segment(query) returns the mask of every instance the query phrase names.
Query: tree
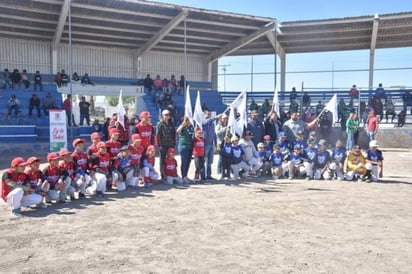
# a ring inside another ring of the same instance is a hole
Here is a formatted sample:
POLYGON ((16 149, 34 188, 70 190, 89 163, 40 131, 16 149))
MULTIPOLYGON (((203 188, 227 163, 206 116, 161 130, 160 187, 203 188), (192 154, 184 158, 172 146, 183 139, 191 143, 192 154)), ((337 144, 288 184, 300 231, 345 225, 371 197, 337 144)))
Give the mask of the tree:
MULTIPOLYGON (((119 102, 119 96, 106 96, 106 100, 110 106, 117 106, 119 102)), ((135 100, 135 97, 131 96, 123 96, 123 104, 126 105, 134 104, 135 100)))

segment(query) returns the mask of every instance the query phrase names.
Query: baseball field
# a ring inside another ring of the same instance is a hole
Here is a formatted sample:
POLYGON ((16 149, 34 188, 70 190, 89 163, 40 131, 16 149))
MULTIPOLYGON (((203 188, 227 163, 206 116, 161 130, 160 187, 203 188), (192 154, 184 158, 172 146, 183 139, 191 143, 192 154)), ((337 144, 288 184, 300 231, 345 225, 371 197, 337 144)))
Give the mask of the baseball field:
POLYGON ((202 185, 155 186, 150 190, 128 190, 121 193, 109 192, 104 199, 90 198, 75 201, 65 205, 54 205, 44 209, 24 209, 25 218, 12 219, 7 205, 0 206, 0 273, 251 273, 412 273, 412 171, 410 167, 411 150, 384 149, 384 182, 376 183, 327 181, 281 180, 275 181, 269 178, 257 178, 240 181, 226 181, 209 183, 202 185))

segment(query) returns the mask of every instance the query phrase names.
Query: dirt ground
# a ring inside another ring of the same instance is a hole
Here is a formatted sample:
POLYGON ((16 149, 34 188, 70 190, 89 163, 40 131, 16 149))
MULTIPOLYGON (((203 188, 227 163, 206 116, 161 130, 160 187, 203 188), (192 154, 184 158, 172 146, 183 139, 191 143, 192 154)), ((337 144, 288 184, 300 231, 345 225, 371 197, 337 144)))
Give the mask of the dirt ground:
POLYGON ((104 199, 89 198, 73 202, 67 205, 56 205, 40 210, 24 209, 26 217, 12 220, 7 206, 0 207, 0 273, 250 273, 412 273, 412 172, 410 168, 411 150, 384 150, 385 164, 384 177, 385 183, 355 183, 332 181, 274 180, 260 178, 227 184, 219 182, 211 184, 167 187, 163 185, 157 186, 150 190, 128 190, 122 193, 108 193, 104 199))

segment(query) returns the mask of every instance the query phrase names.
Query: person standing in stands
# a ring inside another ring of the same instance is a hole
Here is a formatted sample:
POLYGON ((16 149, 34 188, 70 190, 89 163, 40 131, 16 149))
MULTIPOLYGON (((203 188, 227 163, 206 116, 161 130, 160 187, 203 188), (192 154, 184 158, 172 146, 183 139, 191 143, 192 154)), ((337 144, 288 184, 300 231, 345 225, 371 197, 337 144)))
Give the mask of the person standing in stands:
POLYGON ((17 85, 19 90, 21 86, 21 75, 18 69, 14 69, 13 73, 11 74, 10 78, 12 82, 12 89, 15 89, 17 85))
MULTIPOLYGON (((76 126, 72 112, 72 97, 69 93, 63 103, 63 109, 64 109, 66 113, 67 121, 69 127, 76 126)), ((48 93, 47 97, 51 97, 52 98, 50 93, 48 93)), ((46 111, 45 114, 47 117, 48 115, 48 114, 46 115, 46 111)), ((54 103, 53 104, 54 106, 54 103)))
POLYGON ((89 113, 90 103, 86 101, 86 100, 85 96, 82 96, 81 99, 80 103, 79 101, 80 117, 80 126, 83 126, 84 122, 85 119, 88 127, 89 125, 90 127, 90 115, 89 113))
POLYGON ((30 91, 30 81, 29 81, 26 69, 25 68, 22 72, 21 76, 21 80, 24 86, 26 91, 30 91))
POLYGON ((144 93, 147 94, 152 94, 153 85, 153 81, 150 77, 150 74, 147 74, 146 78, 144 80, 144 93))
POLYGON ((5 90, 10 89, 12 86, 11 78, 10 77, 10 73, 8 69, 6 69, 8 68, 4 69, 3 74, 4 80, 4 84, 2 88, 5 90))
POLYGON ((185 91, 185 86, 186 88, 188 84, 186 80, 184 75, 181 75, 180 77, 179 84, 178 95, 183 95, 185 91))

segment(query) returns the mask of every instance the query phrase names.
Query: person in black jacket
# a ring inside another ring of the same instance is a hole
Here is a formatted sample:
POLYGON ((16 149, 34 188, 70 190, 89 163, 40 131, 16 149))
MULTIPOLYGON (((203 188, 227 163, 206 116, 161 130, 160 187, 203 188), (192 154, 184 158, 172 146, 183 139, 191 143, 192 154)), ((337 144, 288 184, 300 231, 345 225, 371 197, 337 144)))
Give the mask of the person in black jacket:
POLYGON ((265 135, 269 135, 271 137, 270 140, 270 144, 273 146, 276 142, 278 138, 278 134, 281 130, 282 128, 282 124, 279 118, 277 113, 274 111, 270 111, 266 118, 265 117, 264 123, 265 135))
POLYGON ((29 115, 31 118, 32 114, 33 108, 36 108, 37 112, 37 116, 40 118, 41 117, 41 113, 40 108, 41 102, 40 100, 35 93, 33 93, 31 99, 30 97, 29 106, 29 115))

